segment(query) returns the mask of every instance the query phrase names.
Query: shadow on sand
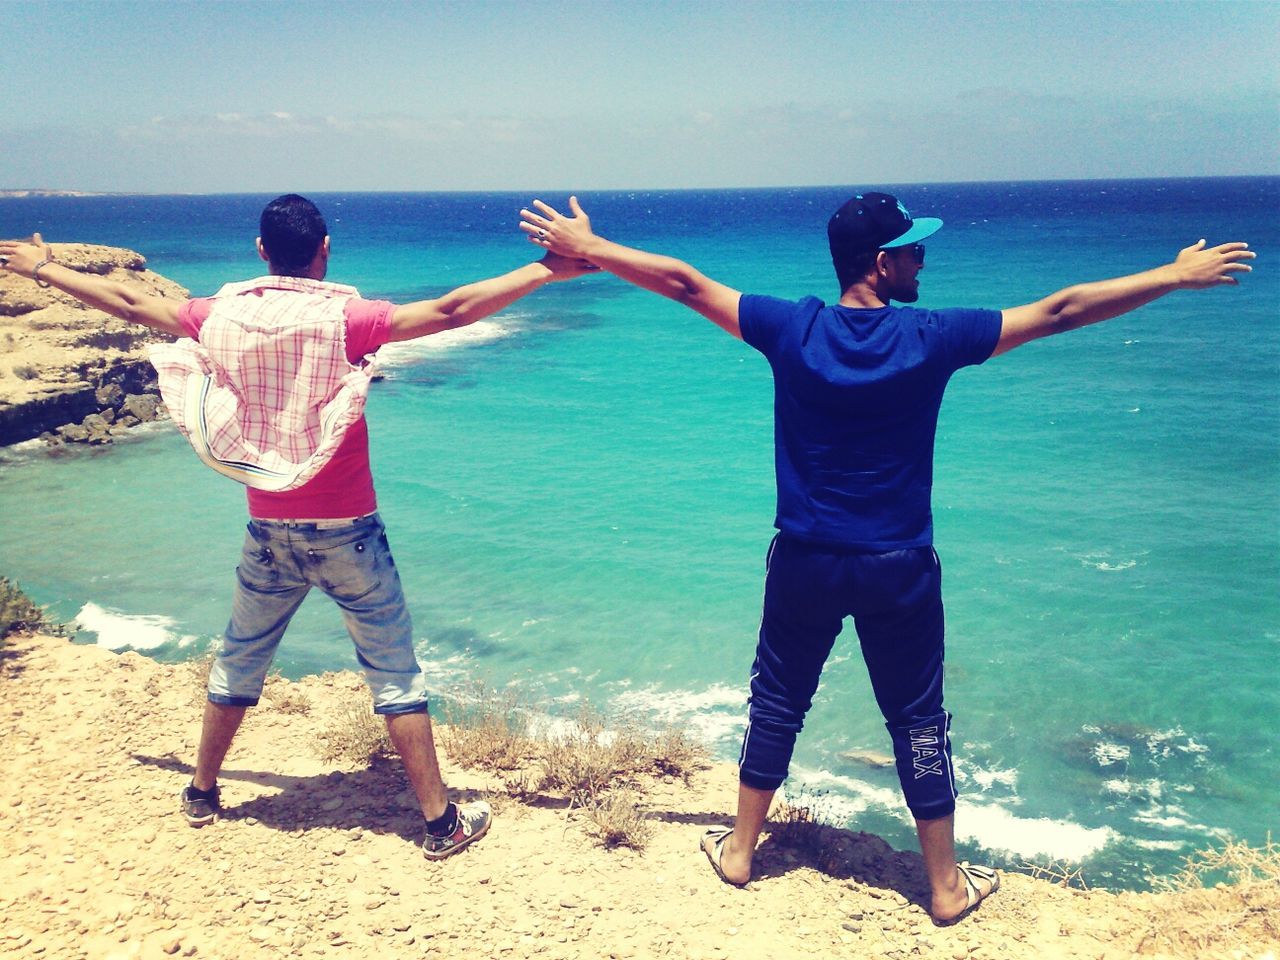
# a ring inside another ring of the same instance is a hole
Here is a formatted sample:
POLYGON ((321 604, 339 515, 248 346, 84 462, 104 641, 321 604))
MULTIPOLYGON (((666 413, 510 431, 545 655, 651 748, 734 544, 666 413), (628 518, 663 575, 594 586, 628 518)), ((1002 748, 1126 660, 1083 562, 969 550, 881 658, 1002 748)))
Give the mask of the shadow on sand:
MULTIPOLYGON (((848 830, 810 821, 781 823, 770 821, 765 828, 766 836, 757 848, 752 871, 752 882, 781 876, 806 866, 833 879, 851 881, 869 888, 895 892, 927 911, 931 898, 922 859, 915 851, 896 851, 883 839, 873 834, 848 830)), ((667 811, 651 813, 649 817, 663 822, 693 824, 708 828, 732 825, 732 818, 726 815, 667 811)), ((703 857, 699 847, 696 855, 703 857)))
MULTIPOLYGON (((241 781, 279 791, 236 803, 233 791, 224 793, 224 819, 251 820, 288 833, 321 827, 393 834, 415 845, 423 839, 423 824, 397 760, 379 759, 363 770, 300 776, 224 767, 219 779, 224 785, 241 781)), ((896 892, 911 902, 927 909, 929 896, 921 857, 916 852, 896 851, 880 837, 812 822, 768 824, 768 834, 757 850, 752 880, 767 880, 807 866, 835 879, 851 881, 870 888, 896 892)), ((695 825, 708 828, 727 824, 725 814, 665 810, 648 812, 648 819, 662 823, 695 825)), ((174 757, 133 754, 136 762, 188 777, 193 767, 174 757)), ((546 809, 566 809, 569 800, 537 793, 519 801, 523 805, 546 809)), ((485 791, 454 790, 454 800, 487 799, 485 791)), ((691 847, 690 856, 703 857, 699 849, 691 847)))

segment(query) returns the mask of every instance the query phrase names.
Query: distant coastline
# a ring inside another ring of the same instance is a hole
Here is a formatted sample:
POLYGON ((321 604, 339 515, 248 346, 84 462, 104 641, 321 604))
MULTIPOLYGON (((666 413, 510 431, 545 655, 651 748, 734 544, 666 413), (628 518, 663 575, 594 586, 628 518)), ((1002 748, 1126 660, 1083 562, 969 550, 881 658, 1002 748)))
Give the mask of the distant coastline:
POLYGON ((19 189, 0 189, 0 198, 56 197, 85 197, 102 196, 107 194, 98 192, 39 188, 21 188, 19 189))
MULTIPOLYGON (((361 188, 343 187, 305 188, 302 192, 311 197, 367 195, 408 196, 421 195, 459 196, 544 194, 577 192, 580 197, 589 194, 675 193, 692 194, 825 190, 857 190, 860 184, 805 184, 697 186, 672 186, 650 185, 636 186, 548 187, 470 188, 448 187, 361 188)), ((1084 178, 930 181, 885 183, 880 186, 905 188, 982 186, 993 184, 1010 185, 1137 184, 1166 182, 1223 181, 1272 181, 1280 178, 1277 173, 1255 173, 1164 177, 1143 176, 1084 178)), ((40 188, 0 188, 0 199, 14 198, 175 197, 276 196, 278 191, 254 187, 236 190, 137 190, 87 191, 40 188)))

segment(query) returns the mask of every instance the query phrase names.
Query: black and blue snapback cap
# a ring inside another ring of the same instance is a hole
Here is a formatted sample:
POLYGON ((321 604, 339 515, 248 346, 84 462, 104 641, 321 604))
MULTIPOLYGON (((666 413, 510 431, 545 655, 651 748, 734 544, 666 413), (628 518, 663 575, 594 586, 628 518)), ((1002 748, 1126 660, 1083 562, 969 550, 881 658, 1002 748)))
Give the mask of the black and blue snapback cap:
POLYGON ((931 217, 912 218, 906 207, 897 198, 885 193, 870 192, 856 195, 844 204, 829 220, 827 229, 832 259, 837 262, 851 256, 883 249, 891 249, 916 243, 930 236, 942 227, 943 220, 931 217))

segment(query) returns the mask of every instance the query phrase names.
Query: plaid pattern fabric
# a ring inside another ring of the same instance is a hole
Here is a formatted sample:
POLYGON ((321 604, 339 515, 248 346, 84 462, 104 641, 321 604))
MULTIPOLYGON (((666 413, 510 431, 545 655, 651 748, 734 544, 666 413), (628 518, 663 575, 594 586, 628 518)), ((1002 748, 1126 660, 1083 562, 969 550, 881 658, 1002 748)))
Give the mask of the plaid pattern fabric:
POLYGON ((273 276, 224 286, 214 298, 214 306, 200 330, 200 342, 188 339, 149 348, 168 411, 203 461, 219 472, 254 488, 277 492, 295 489, 310 479, 331 459, 350 426, 362 415, 373 370, 371 355, 357 368, 346 359, 344 305, 359 293, 350 286, 298 278, 273 276))

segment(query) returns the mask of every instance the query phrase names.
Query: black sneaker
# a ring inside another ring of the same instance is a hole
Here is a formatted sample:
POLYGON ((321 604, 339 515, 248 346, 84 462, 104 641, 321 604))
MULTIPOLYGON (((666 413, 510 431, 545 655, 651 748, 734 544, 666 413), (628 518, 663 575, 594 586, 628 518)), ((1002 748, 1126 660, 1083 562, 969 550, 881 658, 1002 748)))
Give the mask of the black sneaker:
POLYGON ((426 859, 439 860, 454 854, 485 835, 491 823, 491 811, 488 803, 480 800, 469 803, 457 804, 457 823, 453 833, 445 837, 434 837, 428 833, 423 844, 423 851, 426 859))
POLYGON ((221 813, 218 787, 216 784, 210 791, 199 791, 192 784, 184 788, 181 795, 182 811, 189 825, 198 828, 215 821, 221 813))

